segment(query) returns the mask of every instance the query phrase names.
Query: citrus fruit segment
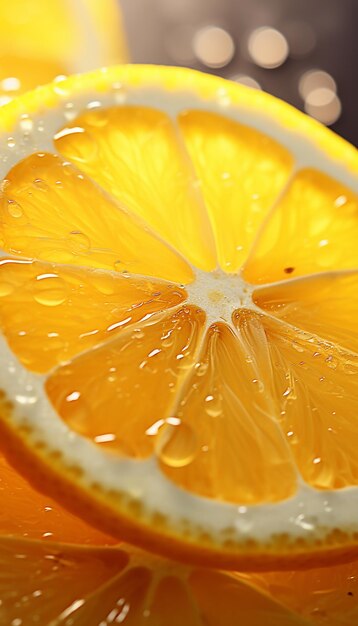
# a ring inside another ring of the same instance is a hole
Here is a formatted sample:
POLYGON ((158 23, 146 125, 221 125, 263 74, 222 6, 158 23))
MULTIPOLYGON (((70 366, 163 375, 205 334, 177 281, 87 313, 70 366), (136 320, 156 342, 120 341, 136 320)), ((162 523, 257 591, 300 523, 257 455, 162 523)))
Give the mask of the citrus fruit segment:
POLYGON ((103 444, 126 455, 142 458, 151 455, 158 430, 166 426, 166 420, 181 423, 170 418, 172 406, 178 386, 185 373, 194 362, 197 344, 205 319, 203 311, 187 307, 159 316, 147 315, 149 319, 139 326, 132 327, 115 339, 99 348, 94 353, 90 351, 54 372, 48 379, 46 386, 48 395, 58 412, 74 431, 93 439, 96 443, 103 444), (133 396, 137 396, 137 403, 133 403, 133 396))
MULTIPOLYGON (((128 276, 119 273, 100 270, 10 258, 0 260, 0 326, 15 354, 28 369, 39 372, 45 372, 77 354, 88 350, 93 346, 112 339, 120 330, 152 315, 157 311, 177 305, 186 297, 185 291, 169 283, 128 276), (73 325, 76 320, 79 326, 73 325)), ((77 246, 77 232, 73 236, 73 246, 77 246)))
POLYGON ((0 600, 0 617, 3 624, 19 623, 66 624, 70 616, 85 602, 83 598, 89 593, 94 593, 113 576, 127 565, 128 559, 123 551, 113 552, 98 548, 71 547, 61 544, 48 544, 44 542, 23 540, 16 538, 0 538, 0 600))
POLYGON ((253 294, 253 300, 262 309, 281 320, 306 331, 322 337, 326 340, 339 345, 358 354, 358 338, 357 331, 358 309, 358 273, 354 271, 343 271, 335 273, 331 272, 282 282, 255 290, 253 294))
POLYGON ((169 116, 156 109, 145 107, 128 107, 124 106, 104 110, 92 110, 75 119, 74 124, 68 125, 55 136, 55 146, 65 157, 78 164, 79 168, 113 194, 117 199, 142 218, 163 237, 185 255, 195 265, 206 270, 214 269, 216 265, 215 251, 209 222, 192 166, 184 149, 177 129, 169 116))
MULTIPOLYGON (((293 495, 297 488, 295 471, 290 453, 282 436, 279 425, 273 418, 275 414, 269 398, 265 393, 250 342, 244 339, 239 341, 232 329, 224 323, 218 323, 209 329, 201 352, 183 390, 178 395, 173 413, 180 421, 181 427, 185 427, 195 434, 196 448, 179 470, 171 468, 170 460, 162 463, 163 471, 174 481, 190 491, 213 498, 244 504, 280 500, 293 495), (221 471, 225 465, 226 472, 221 471)), ((174 455, 178 436, 174 427, 168 444, 174 455)), ((259 329, 257 345, 261 339, 263 329, 259 329)))
POLYGON ((353 557, 358 550, 358 475, 354 453, 357 436, 354 419, 357 407, 355 305, 349 301, 353 287, 342 276, 355 262, 357 152, 327 130, 270 97, 212 77, 174 68, 124 67, 76 77, 23 96, 0 110, 4 147, 0 230, 4 271, 29 272, 22 283, 3 273, 2 294, 4 305, 0 343, 1 443, 8 458, 37 484, 82 517, 115 536, 183 560, 239 569, 285 568, 353 557), (244 199, 236 214, 228 193, 209 189, 222 170, 234 174, 238 158, 242 166, 232 193, 244 199), (332 278, 332 304, 315 310, 311 281, 323 298, 328 272, 332 278), (263 197, 256 217, 249 197, 257 193, 263 197), (32 131, 22 129, 23 115, 31 119, 32 131), (197 152, 207 124, 208 134, 199 158, 197 152), (68 124, 68 103, 77 114, 68 124), (41 265, 49 268, 42 274, 30 274, 41 265), (230 241, 244 248, 237 257, 230 241), (44 342, 44 360, 35 345, 44 342), (339 318, 348 330, 338 333, 339 318), (342 310, 333 321, 335 305, 342 310))
POLYGON ((289 151, 266 134, 212 112, 198 111, 186 111, 179 116, 179 121, 189 153, 197 172, 206 204, 213 226, 218 249, 218 256, 221 267, 229 273, 239 270, 249 251, 256 233, 266 214, 287 182, 292 166, 293 158, 289 151))
POLYGON ((145 278, 135 278, 118 273, 78 267, 9 258, 0 260, 0 326, 14 352, 27 368, 39 372, 45 372, 76 355, 112 338, 122 329, 166 308, 173 307, 186 298, 184 290, 175 285, 145 278), (77 320, 78 328, 72 323, 77 320))
POLYGON ((358 252, 356 244, 356 237, 358 206, 358 196, 348 188, 332 178, 316 170, 304 169, 297 173, 286 192, 278 202, 277 206, 268 220, 251 253, 243 273, 246 280, 255 283, 266 283, 283 280, 289 275, 293 277, 324 271, 355 268, 358 264, 358 252))
POLYGON ((258 626, 263 618, 268 626, 309 626, 309 622, 285 608, 268 596, 233 575, 190 568, 148 555, 124 545, 119 548, 88 548, 16 539, 0 538, 0 618, 3 624, 41 624, 81 626, 90 624, 123 623, 133 626, 181 626, 185 623, 189 626, 230 626, 241 623, 247 626, 258 626))
POLYGON ((352 563, 310 570, 299 571, 244 575, 240 574, 240 579, 248 582, 268 593, 293 611, 298 613, 310 623, 331 626, 350 626, 356 623, 358 618, 358 601, 357 597, 358 569, 358 563, 355 559, 352 563))
POLYGON ((79 172, 75 166, 54 155, 37 152, 15 166, 3 182, 3 192, 1 200, 1 227, 0 236, 3 240, 3 247, 6 251, 53 262, 66 263, 156 276, 183 282, 191 281, 192 273, 188 265, 149 230, 146 226, 90 180, 79 172))
MULTIPOLYGON (((358 372, 358 355, 332 345, 316 337, 289 327, 282 327, 281 323, 262 316, 262 323, 266 337, 266 344, 268 359, 267 368, 261 370, 264 386, 266 376, 271 380, 267 385, 278 404, 274 413, 279 415, 283 430, 290 445, 302 477, 309 484, 320 489, 335 489, 358 484, 358 467, 355 442, 358 435, 356 416, 358 409, 357 378, 358 372)), ((255 347, 257 352, 263 349, 263 340, 261 336, 255 347)), ((254 333, 250 332, 250 340, 254 342, 254 333)))

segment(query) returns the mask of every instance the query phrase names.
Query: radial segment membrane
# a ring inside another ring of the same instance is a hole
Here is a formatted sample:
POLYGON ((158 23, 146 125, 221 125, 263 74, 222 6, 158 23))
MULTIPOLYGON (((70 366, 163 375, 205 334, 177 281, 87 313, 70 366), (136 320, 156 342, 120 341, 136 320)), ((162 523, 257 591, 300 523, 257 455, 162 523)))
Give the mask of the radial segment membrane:
POLYGON ((275 411, 286 439, 290 446, 298 468, 305 481, 317 489, 337 489, 358 484, 358 461, 357 457, 358 425, 356 418, 358 411, 358 356, 334 346, 311 334, 292 328, 281 322, 263 315, 243 311, 235 313, 235 324, 250 335, 252 348, 256 354, 263 350, 263 342, 267 353, 267 366, 263 361, 260 370, 262 382, 276 406, 275 411), (264 331, 262 339, 257 338, 252 329, 256 328, 259 323, 264 331))
POLYGON ((181 626, 184 624, 187 626, 201 626, 202 622, 201 616, 201 612, 195 600, 192 596, 191 590, 186 579, 178 576, 173 572, 172 576, 168 576, 158 581, 148 613, 148 626, 156 626, 158 623, 158 617, 160 614, 160 625, 170 624, 170 626, 181 626))
POLYGON ((346 272, 327 273, 306 277, 296 280, 287 281, 270 286, 257 289, 253 294, 253 299, 256 304, 272 315, 292 325, 319 336, 326 340, 337 344, 347 349, 358 353, 358 272, 344 271, 346 272))
POLYGON ((267 220, 247 262, 243 275, 246 280, 256 284, 268 283, 302 275, 331 270, 354 269, 358 266, 358 198, 350 189, 317 170, 306 169, 298 172, 284 196, 279 200, 277 206, 267 220))
POLYGON ((351 626, 358 623, 358 561, 354 560, 353 562, 314 569, 285 572, 268 572, 264 574, 257 574, 247 575, 239 574, 240 578, 261 589, 292 610, 309 620, 308 624, 327 624, 327 626, 351 626))
POLYGON ((120 548, 101 549, 97 548, 71 547, 61 544, 4 538, 0 538, 0 620, 2 624, 34 626, 38 624, 56 626, 80 626, 114 624, 123 623, 127 626, 229 626, 235 625, 256 626, 264 622, 268 626, 308 626, 308 622, 284 607, 259 589, 259 583, 256 589, 234 575, 189 567, 151 555, 122 544, 120 548))
POLYGON ((48 380, 46 386, 49 397, 62 418, 75 431, 111 449, 128 456, 144 458, 153 452, 158 431, 171 421, 171 408, 181 379, 194 360, 198 340, 205 320, 204 312, 194 307, 184 307, 172 313, 160 314, 123 333, 110 343, 79 357, 69 364, 57 370, 48 380))
POLYGON ((39 372, 44 372, 97 344, 110 340, 127 326, 155 313, 176 305, 185 299, 185 291, 172 284, 112 272, 15 259, 0 259, 0 327, 13 351, 27 368, 39 372))
MULTIPOLYGON (((159 436, 158 451, 162 469, 174 482, 197 494, 217 499, 245 504, 276 501, 289 497, 296 490, 296 477, 290 450, 274 417, 274 405, 260 379, 259 367, 247 338, 237 336, 227 324, 219 323, 210 327, 202 351, 188 380, 178 397, 172 414, 178 419, 178 425, 172 425, 159 436), (188 462, 178 463, 178 458, 184 458, 188 462)), ((263 333, 260 326, 257 330, 257 343, 263 333)), ((258 346, 257 355, 264 349, 258 346)))
POLYGON ((0 624, 35 624, 69 624, 68 618, 85 603, 85 598, 99 590, 109 580, 127 566, 128 556, 121 550, 90 549, 71 547, 64 545, 13 539, 0 538, 0 624))
MULTIPOLYGON (((260 626, 264 624, 268 626, 311 626, 299 614, 295 615, 275 602, 268 595, 258 593, 258 589, 250 585, 251 579, 255 579, 255 575, 251 574, 246 577, 246 581, 240 580, 238 576, 230 574, 224 577, 222 573, 206 569, 194 571, 190 577, 191 589, 196 601, 201 608, 201 612, 205 620, 197 625, 220 626, 260 626)), ((265 579, 266 574, 260 578, 265 579)))
POLYGON ((65 510, 51 498, 38 492, 21 476, 10 465, 0 452, 0 535, 22 536, 27 538, 59 541, 71 543, 90 544, 99 544, 104 545, 118 542, 88 525, 83 521, 65 510))
POLYGON ((223 269, 229 272, 237 271, 247 257, 253 240, 262 221, 286 183, 290 174, 293 158, 287 150, 267 135, 215 113, 200 111, 186 111, 179 116, 179 123, 188 150, 198 176, 214 230, 220 264, 223 269))
POLYGON ((110 340, 119 332, 156 312, 175 306, 185 299, 186 292, 173 284, 110 272, 15 259, 0 259, 0 327, 11 348, 27 369, 39 372, 45 372, 93 346, 110 340))
POLYGON ((147 566, 133 566, 129 565, 110 580, 107 584, 95 591, 75 610, 70 626, 87 626, 95 621, 99 626, 112 623, 126 623, 126 626, 134 626, 147 623, 143 618, 151 591, 152 573, 147 566))
POLYGON ((55 155, 38 153, 28 157, 14 166, 3 181, 0 199, 0 234, 1 246, 7 252, 53 262, 73 264, 155 276, 183 283, 192 281, 192 272, 187 263, 146 228, 139 219, 130 213, 72 165, 55 155))
POLYGON ((55 136, 55 147, 67 158, 76 163, 81 170, 99 183, 133 212, 141 217, 161 236, 188 258, 190 262, 204 270, 214 269, 216 265, 215 248, 209 221, 190 162, 181 144, 177 130, 167 114, 153 108, 134 106, 123 106, 85 112, 55 136))

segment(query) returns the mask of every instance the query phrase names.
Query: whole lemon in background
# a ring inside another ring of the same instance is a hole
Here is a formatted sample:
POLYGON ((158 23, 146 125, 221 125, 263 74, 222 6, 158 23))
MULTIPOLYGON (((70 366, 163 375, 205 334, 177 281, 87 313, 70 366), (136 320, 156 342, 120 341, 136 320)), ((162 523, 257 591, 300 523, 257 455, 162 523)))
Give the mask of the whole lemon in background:
POLYGON ((20 93, 53 80, 56 76, 85 71, 106 65, 128 61, 128 57, 119 4, 116 0, 39 0, 35 2, 27 0, 0 0, 0 105, 5 103, 20 93))

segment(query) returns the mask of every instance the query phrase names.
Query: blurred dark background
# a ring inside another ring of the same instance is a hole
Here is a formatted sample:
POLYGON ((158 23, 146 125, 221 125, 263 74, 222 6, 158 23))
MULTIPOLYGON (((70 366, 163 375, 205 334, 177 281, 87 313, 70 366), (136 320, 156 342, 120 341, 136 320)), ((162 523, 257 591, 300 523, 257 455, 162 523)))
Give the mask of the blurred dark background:
POLYGON ((358 0, 121 0, 132 62, 188 66, 236 80, 274 94, 312 115, 357 146, 358 142, 358 87, 357 83, 358 39, 358 0))

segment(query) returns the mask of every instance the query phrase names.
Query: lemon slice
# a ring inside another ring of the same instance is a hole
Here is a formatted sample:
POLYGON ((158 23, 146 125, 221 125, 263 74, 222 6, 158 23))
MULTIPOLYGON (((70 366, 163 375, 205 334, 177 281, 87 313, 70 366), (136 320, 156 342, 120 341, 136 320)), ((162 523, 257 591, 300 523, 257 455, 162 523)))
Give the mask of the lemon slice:
POLYGON ((123 29, 119 3, 114 0, 77 0, 73 2, 66 0, 38 0, 34 3, 29 0, 14 0, 14 2, 0 2, 0 104, 4 104, 12 98, 22 92, 53 80, 56 76, 93 69, 105 65, 126 61, 128 57, 123 29))
POLYGON ((256 626, 264 618, 267 626, 308 626, 312 624, 275 601, 266 594, 232 574, 179 565, 161 558, 152 556, 125 545, 118 548, 92 548, 0 537, 0 556, 1 572, 11 572, 11 576, 0 575, 0 618, 4 624, 38 623, 55 625, 60 624, 70 624, 74 626, 85 624, 126 623, 134 626, 161 625, 216 626, 219 622, 223 626, 230 626, 243 620, 247 626, 256 626))
POLYGON ((0 619, 4 623, 32 622, 84 624, 105 619, 120 622, 126 620, 136 626, 169 623, 217 626, 243 622, 248 626, 256 626, 264 620, 273 626, 307 626, 325 621, 336 626, 350 626, 358 619, 357 586, 358 562, 305 571, 265 573, 236 573, 229 576, 221 572, 195 567, 190 567, 150 555, 123 543, 116 547, 105 548, 114 541, 90 527, 64 510, 50 498, 37 492, 0 457, 0 483, 2 510, 0 521, 0 577, 0 619), (80 541, 83 545, 72 545, 80 541))
POLYGON ((356 553, 358 540, 358 468, 356 460, 357 362, 357 153, 351 146, 315 122, 268 95, 188 70, 127 66, 63 80, 18 98, 0 111, 0 129, 3 138, 0 237, 1 359, 0 386, 3 390, 0 426, 4 451, 25 474, 69 508, 103 530, 154 551, 196 563, 242 569, 293 568, 296 563, 323 563, 356 553))

